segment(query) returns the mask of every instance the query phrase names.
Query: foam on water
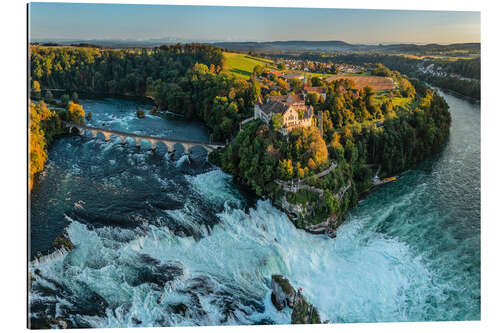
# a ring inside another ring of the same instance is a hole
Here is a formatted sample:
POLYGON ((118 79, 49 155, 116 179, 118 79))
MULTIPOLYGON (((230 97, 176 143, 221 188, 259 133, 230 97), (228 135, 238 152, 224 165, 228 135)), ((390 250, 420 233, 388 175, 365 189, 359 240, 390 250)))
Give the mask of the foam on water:
MULTIPOLYGON (((106 327, 138 326, 158 325, 182 325, 247 324, 265 319, 277 323, 288 323, 291 317, 274 309, 269 301, 269 279, 272 274, 282 274, 288 277, 294 286, 304 288, 304 293, 318 308, 325 319, 335 322, 422 320, 422 311, 430 294, 439 296, 439 290, 431 290, 432 274, 405 244, 372 232, 360 237, 360 231, 366 221, 362 219, 350 222, 339 230, 337 240, 311 235, 295 228, 286 216, 266 201, 258 201, 257 206, 248 213, 228 206, 218 214, 219 224, 198 241, 190 237, 178 237, 165 227, 150 226, 148 231, 138 236, 123 237, 119 228, 111 228, 91 230, 75 220, 70 223, 68 233, 76 247, 64 260, 54 260, 52 264, 36 265, 45 274, 78 293, 78 284, 82 283, 106 300, 108 305, 105 317, 94 318, 83 315, 79 318, 93 326, 106 327), (138 258, 152 258, 158 265, 172 264, 183 272, 161 287, 144 282, 137 285, 126 281, 137 272, 130 268, 138 258), (169 307, 181 300, 194 312, 187 316, 173 313, 169 307), (234 307, 229 320, 223 312, 229 303, 234 307), (203 287, 193 288, 193 282, 203 278, 203 287), (196 302, 186 294, 186 290, 194 290, 196 302), (249 306, 244 302, 254 302, 259 305, 249 306)), ((231 194, 218 185, 227 181, 228 176, 219 171, 190 178, 193 186, 199 186, 217 200, 225 196, 229 200, 231 194)), ((166 214, 192 227, 199 227, 188 207, 181 210, 166 211, 166 214)))
POLYGON ((175 163, 175 167, 178 168, 179 168, 188 160, 189 156, 185 154, 181 156, 175 163))
POLYGON ((215 169, 215 170, 194 176, 186 175, 186 178, 193 188, 193 189, 205 198, 214 202, 221 204, 227 201, 238 202, 242 199, 241 198, 232 184, 232 176, 225 174, 221 169, 215 169))
POLYGON ((379 188, 350 212, 346 221, 338 230, 336 239, 309 234, 295 228, 288 218, 267 201, 259 200, 254 208, 244 211, 245 200, 232 183, 232 178, 218 169, 197 169, 197 163, 183 165, 187 157, 171 162, 150 152, 120 146, 119 141, 106 143, 94 140, 63 139, 53 154, 43 180, 56 176, 55 194, 46 195, 52 205, 73 213, 64 218, 66 230, 75 247, 72 252, 59 251, 31 263, 30 271, 40 270, 30 294, 31 318, 60 316, 76 327, 102 327, 212 325, 267 323, 290 323, 290 309, 278 313, 270 301, 270 278, 272 274, 284 274, 296 288, 302 287, 305 295, 319 310, 323 319, 338 322, 447 320, 479 319, 480 314, 480 284, 478 262, 478 197, 474 191, 478 186, 477 165, 470 165, 473 142, 457 143, 452 130, 452 142, 438 159, 402 175, 397 182, 379 188), (112 209, 116 215, 124 210, 135 223, 123 229, 115 223, 92 224, 107 218, 106 211, 98 211, 96 219, 85 220, 88 214, 96 211, 95 194, 82 197, 78 186, 90 186, 86 179, 110 201, 103 210, 112 209), (73 203, 85 199, 85 210, 74 211, 73 203), (463 172, 471 172, 472 176, 464 178, 463 172))

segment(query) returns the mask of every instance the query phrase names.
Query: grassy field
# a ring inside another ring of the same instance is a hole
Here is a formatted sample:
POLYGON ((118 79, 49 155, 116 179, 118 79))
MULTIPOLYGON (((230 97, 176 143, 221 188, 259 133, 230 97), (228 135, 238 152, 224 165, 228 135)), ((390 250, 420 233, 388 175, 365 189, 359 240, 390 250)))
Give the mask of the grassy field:
MULTIPOLYGON (((411 101, 411 99, 407 97, 392 97, 391 100, 394 108, 395 107, 402 107, 403 109, 407 109, 411 101)), ((383 95, 379 95, 375 96, 375 100, 379 107, 382 105, 384 101, 389 99, 384 93, 383 95)))
POLYGON ((276 69, 272 61, 268 60, 247 55, 246 54, 223 52, 226 59, 226 71, 230 72, 241 78, 249 79, 254 69, 258 64, 264 67, 269 66, 270 69, 276 69))

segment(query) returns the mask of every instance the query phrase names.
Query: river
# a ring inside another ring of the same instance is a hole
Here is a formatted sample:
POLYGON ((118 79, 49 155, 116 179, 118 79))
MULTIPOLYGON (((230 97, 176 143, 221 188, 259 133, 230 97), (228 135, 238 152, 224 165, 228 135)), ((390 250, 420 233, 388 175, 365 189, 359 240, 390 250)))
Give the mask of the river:
MULTIPOLYGON (((323 319, 334 323, 354 322, 453 320, 480 320, 480 106, 441 91, 449 105, 452 116, 451 137, 443 152, 403 173, 397 182, 382 186, 366 197, 353 209, 333 240, 296 229, 286 216, 266 201, 251 198, 232 183, 231 177, 207 162, 203 150, 196 150, 191 161, 177 153, 172 159, 163 148, 153 154, 145 141, 139 150, 132 141, 123 146, 117 137, 107 143, 101 138, 64 137, 50 147, 47 166, 35 184, 31 200, 31 258, 38 252, 47 253, 56 236, 66 230, 76 247, 71 253, 55 253, 30 266, 30 271, 39 270, 29 296, 32 327, 42 326, 45 318, 63 317, 75 327, 167 326, 290 323, 290 310, 276 311, 270 301, 270 276, 277 273, 285 275, 317 307, 323 319)), ((115 99, 81 101, 86 111, 94 113, 90 125, 153 135, 174 136, 199 140, 207 139, 207 132, 202 125, 150 116, 139 120, 135 115, 136 103, 115 99)))

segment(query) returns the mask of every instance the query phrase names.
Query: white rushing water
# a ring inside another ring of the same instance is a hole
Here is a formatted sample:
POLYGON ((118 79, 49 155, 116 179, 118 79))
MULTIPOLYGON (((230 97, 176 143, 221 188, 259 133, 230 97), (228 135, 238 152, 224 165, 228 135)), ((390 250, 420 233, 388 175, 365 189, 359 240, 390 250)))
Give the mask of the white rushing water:
MULTIPOLYGON (((289 313, 278 313, 269 302, 269 277, 277 273, 287 276, 295 287, 302 287, 306 296, 319 310, 323 318, 335 322, 354 322, 412 320, 409 303, 413 312, 416 306, 424 306, 432 276, 404 243, 374 233, 360 237, 363 220, 352 221, 340 229, 335 240, 309 234, 295 228, 286 216, 266 201, 258 201, 257 206, 248 213, 228 205, 218 215, 220 222, 210 230, 198 230, 204 237, 197 241, 191 237, 177 237, 165 227, 152 226, 141 232, 109 227, 91 230, 77 221, 71 221, 67 231, 76 248, 69 254, 37 265, 43 275, 65 285, 77 294, 84 292, 83 285, 104 298, 108 305, 105 317, 83 317, 93 327, 123 327, 134 325, 134 320, 139 320, 143 326, 157 325, 161 320, 168 325, 213 325, 223 323, 221 291, 225 293, 241 310, 235 310, 232 318, 224 323, 252 323, 266 318, 278 323, 290 322, 289 313), (158 290, 147 284, 137 284, 129 282, 137 272, 129 268, 139 256, 144 255, 179 269, 179 273, 158 290), (199 276, 205 280, 203 290, 197 296, 201 310, 189 316, 172 314, 166 311, 166 305, 182 302, 189 307, 196 307, 184 291, 191 288, 193 283, 199 276), (245 298, 263 303, 264 311, 260 312, 244 304, 245 298)), ((188 178, 193 188, 215 202, 236 202, 240 199, 232 193, 229 176, 217 170, 188 178)), ((166 211, 169 215, 192 227, 207 228, 189 220, 193 209, 188 202, 182 211, 166 211)))
MULTIPOLYGON (((43 327, 43 319, 61 317, 70 322, 72 327, 110 327, 249 324, 260 323, 290 323, 290 310, 276 311, 270 300, 270 279, 272 274, 282 274, 318 308, 322 319, 332 322, 416 321, 431 320, 476 320, 480 318, 480 231, 479 120, 478 107, 447 95, 453 118, 450 141, 443 153, 405 173, 396 182, 377 189, 353 209, 333 240, 325 236, 309 234, 296 228, 286 216, 267 201, 259 200, 252 209, 233 183, 231 176, 207 164, 204 155, 190 162, 185 156, 172 160, 168 155, 121 145, 119 140, 107 142, 76 138, 64 138, 54 145, 38 191, 32 201, 36 217, 32 222, 32 237, 39 248, 47 248, 64 227, 76 248, 72 252, 59 251, 32 262, 29 268, 35 278, 30 295, 30 316, 43 327)), ((110 117, 107 110, 100 121, 110 117)))

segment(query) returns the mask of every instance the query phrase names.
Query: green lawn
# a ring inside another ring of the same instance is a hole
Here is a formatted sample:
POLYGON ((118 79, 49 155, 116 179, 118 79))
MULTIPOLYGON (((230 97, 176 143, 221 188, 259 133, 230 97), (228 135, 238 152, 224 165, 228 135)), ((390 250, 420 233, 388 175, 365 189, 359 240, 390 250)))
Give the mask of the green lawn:
POLYGON ((226 63, 227 71, 232 73, 241 78, 249 79, 252 73, 254 68, 258 65, 265 67, 268 65, 270 69, 276 69, 273 62, 265 59, 254 57, 246 54, 223 52, 226 59, 226 63))
MULTIPOLYGON (((399 106, 406 109, 408 105, 411 101, 411 99, 406 97, 394 97, 390 100, 392 100, 393 107, 395 107, 399 106)), ((378 105, 381 106, 385 100, 390 99, 385 94, 375 95, 375 100, 378 105)))
POLYGON ((396 97, 392 98, 393 107, 397 106, 401 106, 399 107, 405 108, 407 107, 411 100, 410 98, 406 97, 396 97))

